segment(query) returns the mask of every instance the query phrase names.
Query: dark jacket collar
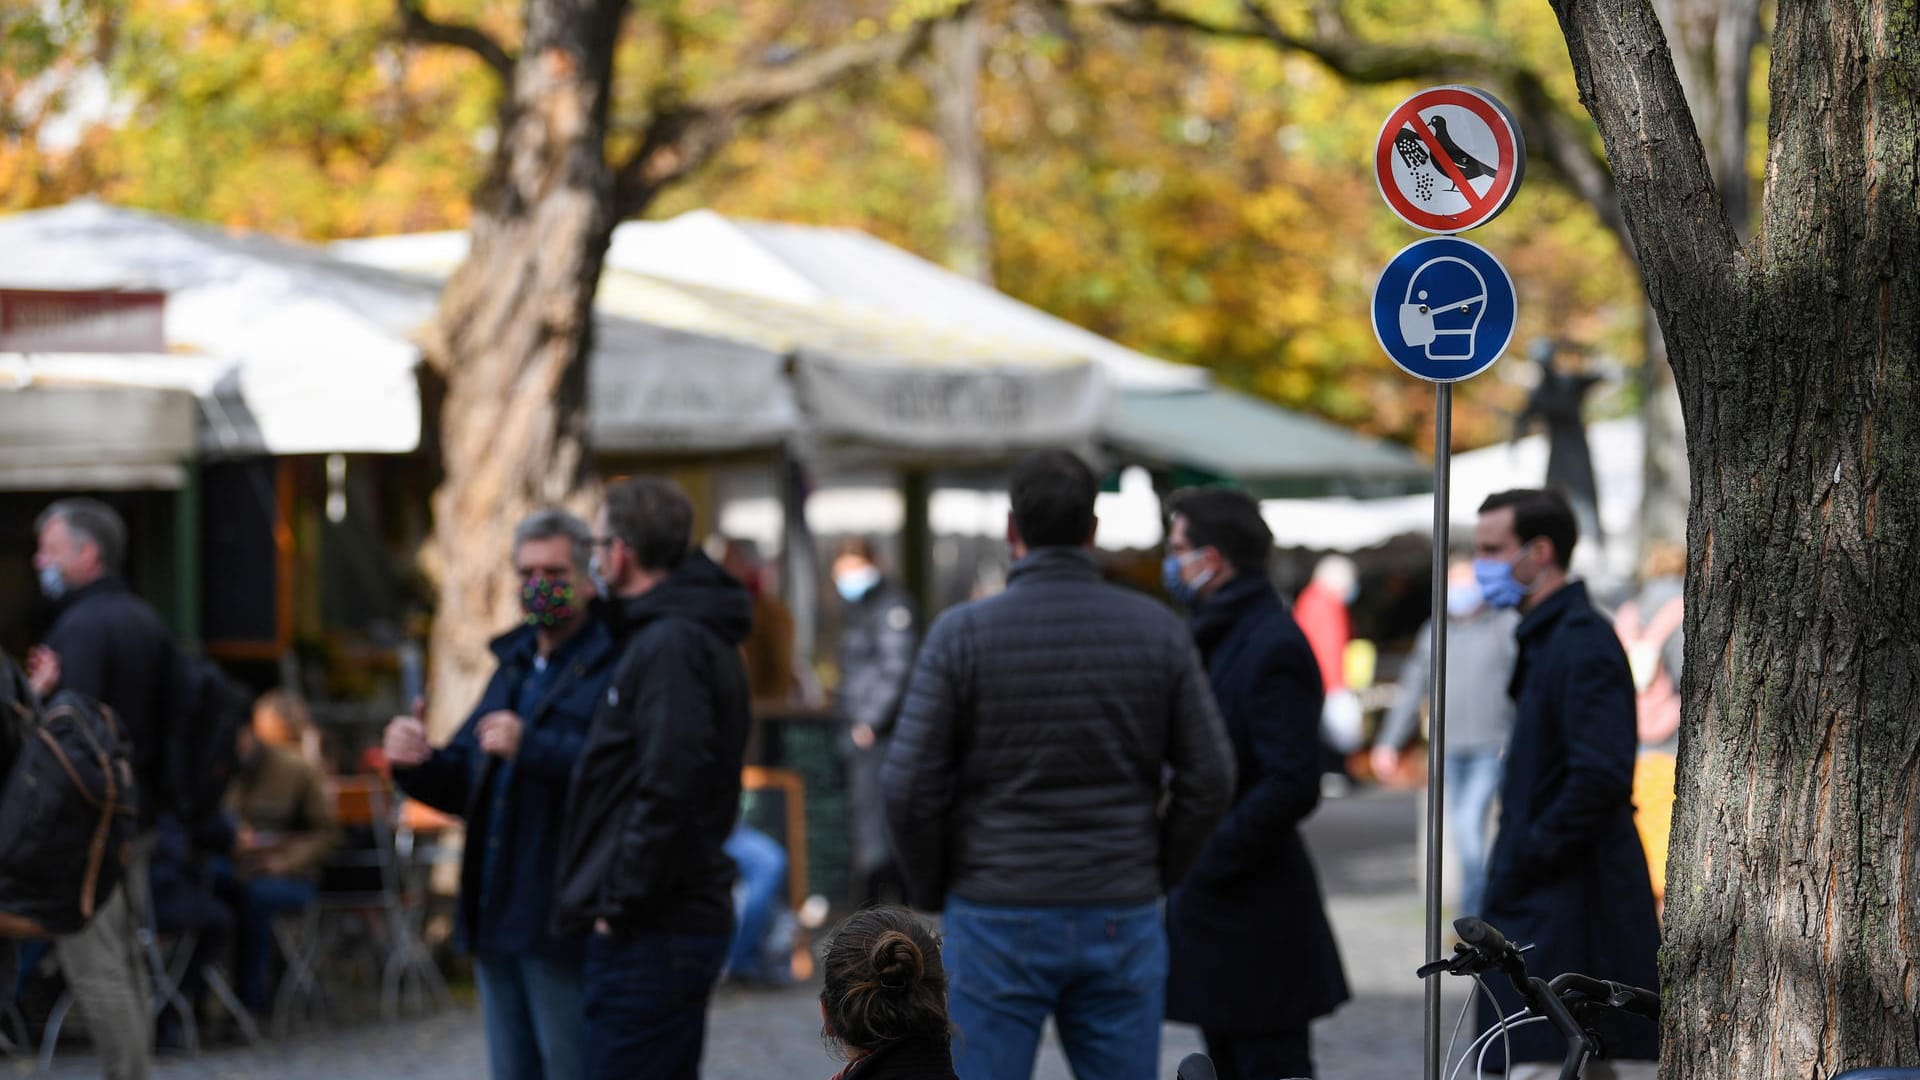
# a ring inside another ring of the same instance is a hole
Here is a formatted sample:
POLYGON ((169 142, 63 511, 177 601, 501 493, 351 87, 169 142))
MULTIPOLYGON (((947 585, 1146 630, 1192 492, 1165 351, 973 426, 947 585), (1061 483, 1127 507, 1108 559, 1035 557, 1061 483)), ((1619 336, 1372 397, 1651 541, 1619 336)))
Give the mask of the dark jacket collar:
POLYGON ((1009 588, 1022 581, 1063 580, 1079 579, 1097 581, 1100 576, 1091 553, 1083 547, 1050 546, 1034 549, 1011 567, 1008 577, 1009 588))
POLYGON ((607 614, 614 635, 623 637, 656 620, 671 617, 699 623, 733 646, 746 640, 752 623, 752 601, 745 587, 696 549, 663 580, 641 596, 619 598, 599 609, 607 614))
POLYGON ((77 588, 69 590, 59 601, 59 610, 65 611, 95 597, 128 592, 128 587, 118 576, 109 574, 77 588))
POLYGON ((937 1040, 921 1037, 887 1044, 856 1061, 840 1075, 843 1080, 862 1080, 869 1077, 889 1076, 938 1078, 954 1076, 950 1045, 937 1040))
POLYGON ((1516 630, 1516 636, 1522 640, 1542 635, 1549 630, 1564 616, 1570 612, 1591 607, 1585 583, 1581 581, 1572 581, 1567 583, 1522 618, 1516 630))
MULTIPOLYGON (((589 615, 582 626, 556 649, 552 659, 558 660, 576 656, 590 663, 612 648, 612 639, 604 621, 589 615)), ((494 639, 489 646, 501 666, 515 663, 530 664, 538 652, 538 630, 533 626, 522 624, 494 639)))
POLYGON ((1261 576, 1241 575, 1229 581, 1204 600, 1194 614, 1191 627, 1196 641, 1204 649, 1209 649, 1225 636, 1234 625, 1251 613, 1265 607, 1278 605, 1279 599, 1270 581, 1261 576))

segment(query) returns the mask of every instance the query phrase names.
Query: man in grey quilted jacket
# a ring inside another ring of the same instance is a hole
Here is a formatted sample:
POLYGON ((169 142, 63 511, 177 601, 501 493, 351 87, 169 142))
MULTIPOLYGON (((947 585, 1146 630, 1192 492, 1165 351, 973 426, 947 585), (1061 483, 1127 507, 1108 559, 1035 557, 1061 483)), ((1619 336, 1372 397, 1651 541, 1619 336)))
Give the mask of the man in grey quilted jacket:
POLYGON ((944 912, 956 1070, 961 1080, 1008 1080, 1030 1076, 1042 1026, 1051 1013, 1078 1080, 1148 1080, 1156 1076, 1168 959, 1160 899, 1188 868, 1230 802, 1235 780, 1231 747, 1186 625, 1148 597, 1103 583, 1092 557, 1097 481, 1085 464, 1066 451, 1040 451, 1019 462, 1012 475, 1008 538, 1015 561, 1004 594, 948 611, 931 628, 919 655, 882 775, 891 832, 912 903, 944 912))

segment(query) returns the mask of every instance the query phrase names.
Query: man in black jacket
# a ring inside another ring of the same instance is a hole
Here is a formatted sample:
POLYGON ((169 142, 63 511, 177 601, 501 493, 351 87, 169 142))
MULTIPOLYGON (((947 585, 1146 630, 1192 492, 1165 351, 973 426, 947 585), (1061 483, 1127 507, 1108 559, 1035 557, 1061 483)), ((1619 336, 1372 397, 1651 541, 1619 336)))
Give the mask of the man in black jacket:
POLYGON ((1319 728, 1323 690, 1315 655, 1266 575, 1273 537, 1254 501, 1243 493, 1216 487, 1175 497, 1164 572, 1166 589, 1194 613, 1192 626, 1236 756, 1238 783, 1233 806, 1167 904, 1172 965, 1167 1017, 1199 1025, 1221 1080, 1264 1080, 1313 1076, 1308 1024, 1348 999, 1348 991, 1314 866, 1297 828, 1319 800, 1319 728))
POLYGON ((38 519, 35 563, 43 593, 60 607, 44 643, 28 655, 28 676, 42 700, 63 687, 95 699, 113 710, 132 742, 142 834, 121 886, 81 932, 56 941, 55 952, 84 1013, 108 1080, 138 1080, 149 1073, 152 1024, 148 1011, 148 987, 134 932, 147 879, 153 822, 169 800, 169 713, 176 671, 184 670, 179 652, 158 614, 121 581, 128 532, 118 514, 99 501, 75 498, 54 502, 38 519))
POLYGON ((1015 559, 1005 594, 949 611, 933 626, 921 651, 882 777, 894 842, 914 904, 944 909, 952 1016, 961 1034, 955 1067, 962 1080, 1013 1080, 1030 1075, 1043 1023, 1051 1012, 1079 1080, 1148 1080, 1157 1076, 1168 949, 1159 902, 1199 852, 1232 796, 1234 767, 1229 744, 1186 629, 1171 612, 1148 598, 1103 583, 1091 555, 1097 481, 1086 465, 1065 451, 1043 451, 1025 458, 1014 470, 1009 540, 1015 559))
POLYGON ((666 483, 642 479, 613 484, 597 519, 593 563, 621 654, 610 685, 592 720, 574 777, 561 836, 555 932, 588 935, 585 964, 586 1076, 593 1078, 697 1078, 709 993, 723 966, 733 924, 731 889, 736 867, 723 849, 738 812, 741 770, 750 717, 750 696, 739 650, 751 627, 750 598, 745 588, 697 551, 689 554, 692 508, 685 495, 666 483))

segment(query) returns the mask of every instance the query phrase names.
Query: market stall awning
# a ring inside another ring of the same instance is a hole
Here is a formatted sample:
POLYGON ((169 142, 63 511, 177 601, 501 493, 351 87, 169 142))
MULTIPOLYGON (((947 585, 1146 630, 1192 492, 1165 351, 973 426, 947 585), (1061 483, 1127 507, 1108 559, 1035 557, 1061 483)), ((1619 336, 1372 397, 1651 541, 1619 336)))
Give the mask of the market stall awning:
POLYGON ((185 482, 183 463, 195 455, 198 429, 194 395, 179 389, 63 383, 22 384, 16 381, 0 392, 0 491, 179 489, 185 482))
POLYGON ((192 386, 207 411, 201 448, 210 455, 235 455, 412 451, 420 441, 420 413, 412 333, 434 313, 438 290, 431 282, 344 262, 318 249, 81 200, 64 206, 0 217, 0 287, 59 290, 154 290, 165 294, 165 355, 120 355, 75 359, 52 353, 12 353, 8 362, 55 375, 129 385, 192 386))
POLYGON ((1175 471, 1177 484, 1231 480, 1264 497, 1369 496, 1397 495, 1431 490, 1431 466, 1407 449, 1222 387, 1172 393, 1122 392, 1105 433, 1106 444, 1124 461, 1175 471))

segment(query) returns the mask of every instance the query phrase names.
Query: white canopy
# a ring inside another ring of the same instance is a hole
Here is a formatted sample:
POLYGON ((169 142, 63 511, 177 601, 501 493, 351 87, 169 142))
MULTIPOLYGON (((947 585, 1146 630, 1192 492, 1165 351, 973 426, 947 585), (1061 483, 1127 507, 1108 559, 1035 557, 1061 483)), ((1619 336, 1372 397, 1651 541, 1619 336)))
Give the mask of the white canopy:
POLYGON ((433 285, 403 276, 344 263, 323 251, 249 234, 238 234, 84 200, 55 208, 0 217, 0 286, 35 289, 150 289, 166 292, 165 334, 170 356, 8 355, 3 364, 17 376, 193 389, 208 410, 202 448, 213 454, 278 454, 411 451, 420 441, 420 410, 414 370, 419 354, 409 335, 433 313, 437 292, 433 285))

